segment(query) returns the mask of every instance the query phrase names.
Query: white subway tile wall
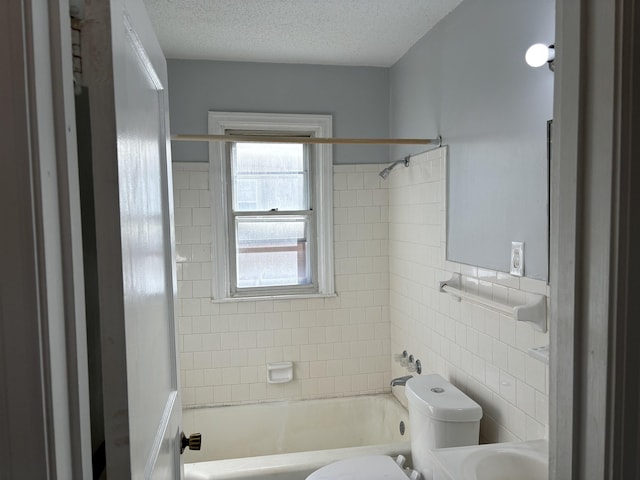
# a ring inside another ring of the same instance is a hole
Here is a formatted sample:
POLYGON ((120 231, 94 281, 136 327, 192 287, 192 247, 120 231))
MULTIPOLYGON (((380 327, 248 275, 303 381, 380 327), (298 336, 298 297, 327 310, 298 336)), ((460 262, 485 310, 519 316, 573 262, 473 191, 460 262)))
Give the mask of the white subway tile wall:
MULTIPOLYGON (((548 366, 527 355, 527 348, 548 344, 548 335, 505 316, 439 292, 439 282, 461 273, 465 290, 510 304, 521 303, 530 294, 550 294, 546 283, 446 260, 446 147, 412 158, 409 168, 396 168, 385 182, 378 177, 381 165, 334 166, 335 271, 338 297, 246 302, 212 303, 210 299, 212 269, 208 177, 208 165, 197 163, 174 163, 178 288, 178 304, 183 402, 186 406, 214 405, 387 392, 390 378, 407 374, 407 370, 392 360, 392 354, 407 350, 423 362, 423 373, 438 372, 483 406, 482 441, 495 442, 540 438, 548 436, 548 366), (266 363, 279 361, 294 361, 294 381, 287 384, 266 384, 266 363)), ((394 387, 394 393, 405 402, 403 387, 394 387)))
MULTIPOLYGON (((547 285, 543 282, 477 267, 446 261, 446 147, 412 158, 409 168, 397 168, 388 178, 389 212, 389 254, 391 343, 393 353, 399 353, 406 349, 423 363, 423 373, 435 372, 442 375, 465 392, 482 406, 484 415, 481 424, 481 439, 488 443, 548 437, 548 366, 527 355, 527 348, 548 344, 548 333, 537 332, 532 326, 439 292, 439 282, 451 278, 453 273, 461 273, 464 289, 476 294, 514 305, 526 300, 528 294, 548 294, 547 285)), ((406 370, 398 363, 392 362, 392 376, 406 375, 406 370)), ((402 388, 394 388, 394 393, 406 402, 402 388)))
POLYGON ((389 311, 388 232, 388 204, 387 189, 378 176, 380 165, 334 166, 334 200, 336 297, 287 300, 271 300, 211 303, 211 221, 208 165, 200 163, 174 163, 174 184, 179 337, 183 402, 184 406, 234 404, 289 399, 299 399, 379 393, 389 390, 391 364, 389 311), (267 384, 267 362, 294 361, 294 380, 286 384, 267 384))

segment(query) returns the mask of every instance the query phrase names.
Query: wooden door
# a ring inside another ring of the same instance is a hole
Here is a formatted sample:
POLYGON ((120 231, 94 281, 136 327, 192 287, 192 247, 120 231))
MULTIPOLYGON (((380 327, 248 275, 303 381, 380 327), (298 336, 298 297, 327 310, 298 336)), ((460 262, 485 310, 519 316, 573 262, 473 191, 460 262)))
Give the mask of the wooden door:
POLYGON ((96 253, 106 460, 106 477, 116 479, 138 478, 177 479, 182 476, 179 452, 181 408, 176 359, 176 331, 174 309, 176 285, 173 258, 173 222, 169 140, 166 64, 141 0, 120 0, 106 1, 86 0, 81 40, 84 83, 89 89, 91 148, 95 210, 96 253))

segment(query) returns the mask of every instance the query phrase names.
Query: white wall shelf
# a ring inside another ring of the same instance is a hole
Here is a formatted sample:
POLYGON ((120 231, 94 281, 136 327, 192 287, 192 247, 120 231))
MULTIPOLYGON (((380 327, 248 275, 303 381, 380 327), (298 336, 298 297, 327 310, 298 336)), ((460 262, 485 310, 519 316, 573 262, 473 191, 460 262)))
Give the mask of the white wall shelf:
POLYGON ((549 363, 549 345, 543 345, 545 346, 533 347, 528 349, 528 353, 531 357, 536 359, 548 365, 549 363))
POLYGON ((547 318, 546 297, 543 295, 529 294, 531 300, 526 304, 514 306, 465 291, 460 287, 460 276, 456 274, 449 280, 440 282, 440 291, 457 297, 459 301, 463 300, 512 317, 517 321, 524 321, 533 324, 536 328, 542 332, 547 332, 547 318))

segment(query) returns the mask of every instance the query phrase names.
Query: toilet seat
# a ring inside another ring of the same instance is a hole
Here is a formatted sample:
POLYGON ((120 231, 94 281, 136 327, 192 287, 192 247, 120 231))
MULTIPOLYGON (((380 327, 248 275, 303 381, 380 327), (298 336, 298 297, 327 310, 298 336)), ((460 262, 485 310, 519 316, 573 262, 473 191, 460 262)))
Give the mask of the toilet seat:
POLYGON ((321 468, 310 475, 306 480, 408 480, 410 472, 406 473, 390 456, 376 455, 351 458, 333 463, 321 468))

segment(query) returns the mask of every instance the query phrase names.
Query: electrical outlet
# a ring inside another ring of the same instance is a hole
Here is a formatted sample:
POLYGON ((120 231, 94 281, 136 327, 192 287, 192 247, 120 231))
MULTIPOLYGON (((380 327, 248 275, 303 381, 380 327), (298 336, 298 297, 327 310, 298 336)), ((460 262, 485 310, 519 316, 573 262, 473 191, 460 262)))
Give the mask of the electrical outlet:
POLYGON ((520 277, 524 275, 524 242, 512 242, 511 250, 510 263, 510 274, 516 276, 520 276, 520 277))

